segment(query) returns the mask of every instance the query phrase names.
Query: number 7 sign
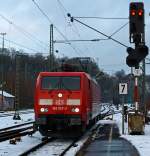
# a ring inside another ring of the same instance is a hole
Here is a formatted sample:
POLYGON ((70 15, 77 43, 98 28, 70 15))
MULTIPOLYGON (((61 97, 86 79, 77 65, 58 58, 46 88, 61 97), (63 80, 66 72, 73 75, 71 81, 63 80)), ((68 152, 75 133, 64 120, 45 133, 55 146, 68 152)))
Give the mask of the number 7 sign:
POLYGON ((119 83, 119 94, 128 94, 127 85, 127 83, 119 83))

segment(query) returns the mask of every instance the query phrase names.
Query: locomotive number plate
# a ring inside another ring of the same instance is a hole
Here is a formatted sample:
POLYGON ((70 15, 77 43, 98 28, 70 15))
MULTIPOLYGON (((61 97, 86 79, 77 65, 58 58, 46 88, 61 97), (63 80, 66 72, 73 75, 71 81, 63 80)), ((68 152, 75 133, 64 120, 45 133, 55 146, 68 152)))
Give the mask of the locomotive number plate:
POLYGON ((53 110, 58 111, 66 111, 67 109, 67 107, 57 106, 52 107, 53 110))

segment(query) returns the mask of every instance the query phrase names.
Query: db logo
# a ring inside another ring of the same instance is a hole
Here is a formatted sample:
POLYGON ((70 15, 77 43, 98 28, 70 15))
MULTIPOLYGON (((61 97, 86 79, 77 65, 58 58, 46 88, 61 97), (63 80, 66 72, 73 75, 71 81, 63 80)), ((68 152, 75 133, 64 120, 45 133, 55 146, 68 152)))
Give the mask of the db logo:
POLYGON ((55 104, 58 105, 64 105, 64 100, 59 99, 55 101, 55 104))

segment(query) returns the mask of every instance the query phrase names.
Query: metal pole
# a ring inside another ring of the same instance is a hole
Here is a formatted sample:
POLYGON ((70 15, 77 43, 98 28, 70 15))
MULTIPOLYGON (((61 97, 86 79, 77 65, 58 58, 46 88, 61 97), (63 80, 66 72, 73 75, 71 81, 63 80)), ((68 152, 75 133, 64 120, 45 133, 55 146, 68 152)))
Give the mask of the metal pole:
POLYGON ((142 63, 143 63, 143 75, 142 88, 142 107, 141 107, 145 115, 146 112, 145 105, 145 72, 146 74, 145 69, 145 58, 142 63))
POLYGON ((51 48, 52 50, 51 46, 52 48, 51 35, 51 24, 50 27, 50 43, 49 56, 49 71, 51 71, 51 48))
POLYGON ((51 27, 52 31, 51 33, 53 34, 51 34, 52 36, 52 70, 54 67, 54 44, 53 31, 53 25, 51 26, 52 28, 51 27))
POLYGON ((139 99, 138 94, 138 77, 135 77, 135 81, 134 94, 135 108, 136 111, 138 111, 139 107, 138 103, 139 99))
POLYGON ((21 56, 20 55, 16 55, 16 74, 15 89, 15 112, 13 118, 13 120, 21 120, 21 118, 18 111, 20 103, 20 58, 21 56))
POLYGON ((122 134, 124 134, 124 96, 122 94, 122 134))
POLYGON ((54 59, 53 61, 54 57, 53 58, 54 54, 54 46, 53 33, 53 24, 51 24, 50 27, 50 53, 49 66, 49 68, 50 72, 53 68, 54 64, 54 59))
POLYGON ((4 103, 3 98, 4 84, 3 80, 4 82, 4 63, 3 65, 4 61, 3 60, 4 56, 3 58, 4 52, 4 37, 6 34, 7 33, 0 33, 0 35, 2 35, 3 36, 2 49, 2 62, 1 60, 2 66, 2 110, 4 105, 3 106, 3 101, 4 103))
POLYGON ((133 67, 131 67, 131 74, 133 74, 133 67))

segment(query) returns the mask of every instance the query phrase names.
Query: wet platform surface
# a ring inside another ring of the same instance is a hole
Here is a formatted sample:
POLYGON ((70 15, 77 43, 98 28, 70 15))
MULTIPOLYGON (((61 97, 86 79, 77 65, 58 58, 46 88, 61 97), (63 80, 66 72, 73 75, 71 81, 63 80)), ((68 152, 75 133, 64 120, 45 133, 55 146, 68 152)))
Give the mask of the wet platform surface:
POLYGON ((117 138, 119 139, 114 139, 110 142, 109 140, 96 140, 90 144, 88 148, 84 151, 84 155, 87 156, 139 156, 138 152, 136 150, 129 142, 122 138, 117 138))
POLYGON ((91 143, 85 148, 83 148, 81 153, 83 153, 79 155, 88 156, 140 156, 138 152, 134 146, 128 141, 123 138, 121 138, 119 133, 119 129, 116 124, 105 124, 100 126, 95 137, 91 143))

